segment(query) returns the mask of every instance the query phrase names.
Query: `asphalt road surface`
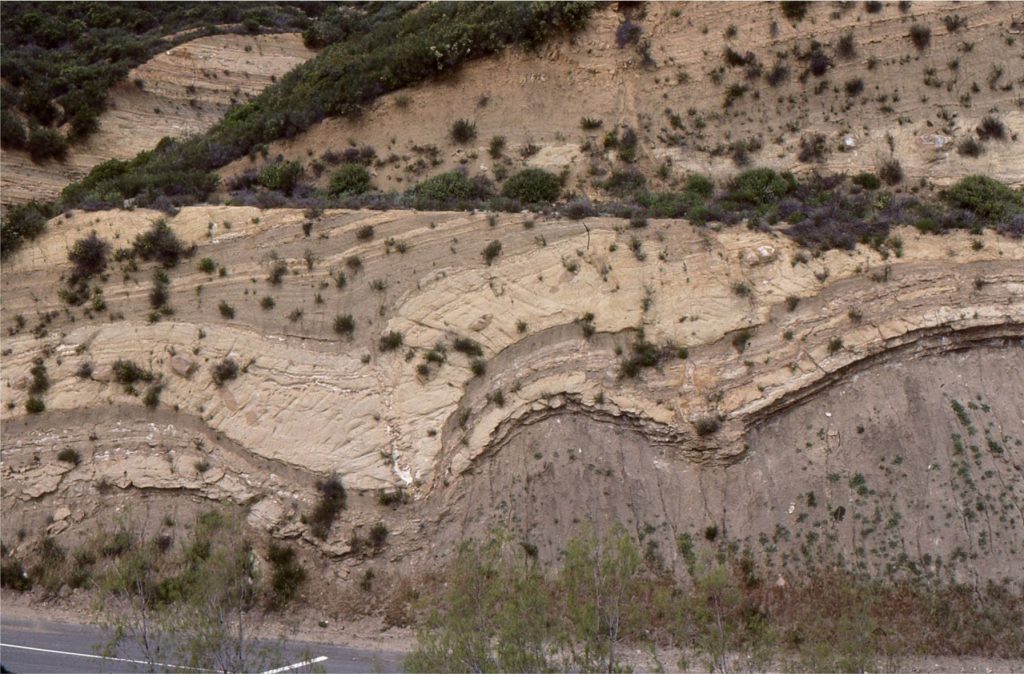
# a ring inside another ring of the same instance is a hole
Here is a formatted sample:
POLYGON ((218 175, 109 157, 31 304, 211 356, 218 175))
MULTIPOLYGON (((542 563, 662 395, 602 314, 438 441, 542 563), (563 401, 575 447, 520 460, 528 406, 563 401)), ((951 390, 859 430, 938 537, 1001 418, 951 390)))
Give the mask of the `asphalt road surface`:
MULTIPOLYGON (((123 648, 116 659, 97 656, 97 644, 104 642, 103 633, 95 626, 6 617, 0 615, 0 663, 5 671, 15 674, 56 673, 76 674, 144 672, 148 669, 137 650, 123 648)), ((284 645, 284 666, 268 670, 277 674, 291 674, 295 672, 320 672, 346 674, 378 672, 401 672, 403 654, 352 648, 310 642, 286 641, 284 645)), ((163 662, 157 671, 180 672, 196 671, 173 662, 163 662)))

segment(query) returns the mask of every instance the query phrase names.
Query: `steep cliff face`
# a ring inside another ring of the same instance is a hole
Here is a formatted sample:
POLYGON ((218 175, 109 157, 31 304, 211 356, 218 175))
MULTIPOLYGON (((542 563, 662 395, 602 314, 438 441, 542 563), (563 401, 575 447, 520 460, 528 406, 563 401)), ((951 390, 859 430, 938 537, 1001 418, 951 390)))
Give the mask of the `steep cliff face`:
MULTIPOLYGON (((700 557, 731 546, 785 577, 836 563, 877 576, 1020 581, 1024 506, 1024 244, 982 228, 930 235, 899 225, 884 242, 825 252, 803 249, 783 233, 781 206, 750 226, 622 217, 569 218, 543 213, 264 209, 206 204, 167 214, 143 209, 66 213, 3 265, 0 494, 7 547, 28 559, 44 534, 72 541, 128 515, 150 530, 178 527, 212 502, 237 506, 259 537, 295 540, 306 564, 331 581, 306 591, 322 607, 366 559, 396 575, 440 569, 461 540, 504 527, 547 562, 557 560, 565 541, 586 525, 626 524, 652 560, 683 576, 700 557), (162 217, 195 253, 173 269, 120 255, 82 291, 71 292, 68 250, 92 231, 120 250, 162 217), (348 488, 348 506, 321 540, 309 525, 321 480, 333 474, 348 488), (384 522, 387 542, 367 552, 366 533, 384 522)), ((803 22, 788 22, 777 3, 631 4, 600 7, 585 31, 526 53, 514 48, 406 90, 379 97, 356 119, 331 118, 221 169, 222 185, 279 158, 302 161, 306 181, 324 186, 347 149, 368 163, 375 189, 400 192, 438 172, 460 168, 496 182, 528 165, 563 174, 562 198, 604 201, 603 212, 627 213, 609 201, 643 200, 608 183, 614 173, 652 193, 678 191, 692 171, 710 175, 720 189, 744 166, 766 166, 799 174, 875 172, 895 158, 904 177, 888 194, 850 186, 872 209, 913 194, 924 205, 955 180, 973 172, 1022 185, 1019 9, 1010 3, 812 3, 803 22), (1004 125, 1005 137, 978 140, 978 152, 956 151, 988 114, 1004 125), (457 118, 475 123, 476 138, 456 144, 450 130, 457 118), (913 44, 914 25, 931 28, 928 44, 913 44), (622 27, 640 39, 616 44, 622 27)), ((137 69, 113 96, 98 131, 59 168, 3 152, 3 203, 50 198, 93 166, 211 126, 227 109, 310 56, 298 35, 210 37, 180 45, 137 69)), ((237 203, 302 203, 242 187, 237 203)), ((919 221, 908 206, 893 222, 919 221)))
POLYGON ((305 232, 303 212, 210 206, 183 209, 170 224, 198 249, 192 259, 167 272, 171 315, 149 324, 152 268, 113 264, 102 287, 103 310, 64 307, 58 297, 68 244, 93 229, 116 244, 131 240, 159 214, 144 211, 72 214, 5 267, 3 392, 5 509, 13 526, 41 527, 54 509, 74 504, 72 522, 109 507, 111 492, 222 500, 248 505, 251 525, 281 536, 299 536, 332 555, 345 556, 353 532, 384 518, 396 535, 389 554, 421 561, 451 553, 450 540, 509 526, 552 558, 564 536, 582 521, 629 523, 677 570, 684 570, 690 547, 729 539, 785 569, 836 555, 878 573, 974 573, 979 579, 1012 575, 1020 546, 1024 307, 1024 247, 1003 237, 931 236, 902 230, 902 257, 885 257, 870 247, 807 258, 785 237, 735 228, 716 231, 666 219, 632 231, 611 217, 571 221, 523 215, 328 211, 305 232), (316 497, 315 480, 334 472, 359 496, 325 542, 315 541, 301 518, 316 497), (45 413, 25 413, 36 358, 46 366, 45 413), (128 389, 112 366, 119 359, 133 362, 154 378, 128 389), (394 510, 375 503, 374 489, 405 489, 415 500, 394 510), (240 367, 237 378, 217 384, 212 367, 228 358, 240 367), (157 405, 147 408, 142 396, 154 382, 160 385, 157 405), (196 262, 207 256, 226 272, 201 273, 196 262), (68 446, 83 459, 77 466, 55 459, 68 446), (497 239, 502 251, 488 265, 481 251, 497 239), (340 315, 351 315, 354 331, 334 331, 340 315), (400 333, 402 345, 390 350, 380 337, 400 333))

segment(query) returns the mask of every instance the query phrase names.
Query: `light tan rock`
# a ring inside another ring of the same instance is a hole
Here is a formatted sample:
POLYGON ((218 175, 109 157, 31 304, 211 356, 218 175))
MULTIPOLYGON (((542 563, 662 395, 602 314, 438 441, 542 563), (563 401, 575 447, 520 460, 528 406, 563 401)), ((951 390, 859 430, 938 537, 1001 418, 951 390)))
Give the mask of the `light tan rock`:
POLYGON ((188 378, 196 368, 195 360, 190 356, 181 354, 177 354, 171 357, 170 365, 173 372, 180 377, 188 378))

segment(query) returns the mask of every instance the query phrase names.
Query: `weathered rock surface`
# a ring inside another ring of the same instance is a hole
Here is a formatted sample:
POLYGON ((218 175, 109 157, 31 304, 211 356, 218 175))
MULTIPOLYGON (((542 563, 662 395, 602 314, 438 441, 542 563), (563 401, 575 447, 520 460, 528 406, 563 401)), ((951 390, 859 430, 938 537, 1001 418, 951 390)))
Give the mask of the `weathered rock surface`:
MULTIPOLYGON (((353 491, 403 487, 418 498, 400 517, 433 513, 421 527, 461 534, 491 523, 499 505, 477 495, 480 471, 518 454, 535 429, 593 424, 589 445, 596 450, 626 437, 663 472, 732 476, 753 457, 793 450, 780 436, 767 441, 761 429, 797 409, 821 410, 830 393, 868 377, 929 358, 982 348, 1019 352, 1024 331, 1024 246, 988 233, 979 249, 965 233, 933 238, 903 229, 904 257, 885 259, 871 248, 828 252, 806 263, 793 263, 796 246, 785 237, 735 228, 717 232, 678 221, 654 221, 641 235, 650 256, 637 260, 614 219, 592 218, 583 223, 541 219, 532 230, 520 226, 526 215, 502 216, 494 229, 483 214, 329 211, 314 225, 315 263, 307 267, 301 213, 211 206, 183 209, 170 223, 229 273, 212 279, 187 262, 170 272, 173 317, 148 325, 148 284, 114 272, 103 290, 109 313, 124 314, 118 321, 57 313, 40 338, 26 331, 6 338, 2 380, 5 408, 4 503, 66 499, 104 485, 121 493, 163 491, 250 505, 250 525, 277 536, 300 537, 338 557, 346 555, 349 532, 379 506, 356 505, 324 544, 312 539, 298 516, 313 506, 315 479, 336 472, 353 491), (114 380, 109 366, 120 357, 138 363, 162 387, 155 411, 114 380), (42 355, 52 383, 42 415, 25 415, 17 379, 42 355), (659 366, 623 379, 620 364, 630 354, 640 329, 665 355, 659 366), (479 342, 487 371, 474 377, 469 356, 453 349, 458 336, 479 342), (229 357, 241 372, 218 387, 211 378, 212 367, 229 357), (52 459, 62 446, 78 447, 84 461, 73 469, 52 459), (280 286, 265 281, 273 253, 290 267, 280 286), (351 313, 357 328, 350 340, 333 332, 334 316, 351 313), (380 334, 401 331, 405 345, 395 351, 380 351, 380 334), (487 266, 478 251, 499 236, 504 254, 487 266), (587 339, 578 322, 585 313, 593 313, 596 333, 587 339), (391 252, 381 241, 392 236, 408 243, 406 254, 391 252), (357 241, 355 231, 368 223, 378 232, 374 241, 357 241), (91 379, 75 376, 83 362, 93 365, 91 379), (363 264, 355 274, 344 262, 356 254, 363 264), (713 433, 699 430, 703 419, 718 419, 713 433), (228 320, 217 308, 224 301, 236 308, 228 320), (341 270, 349 279, 341 290, 332 281, 341 270), (259 299, 274 296, 274 310, 261 309, 259 299), (101 410, 111 410, 108 422, 90 422, 101 410), (444 363, 425 360, 444 348, 444 363), (737 282, 750 288, 748 295, 734 293, 737 282), (563 260, 580 261, 571 272, 563 260), (790 311, 788 296, 801 298, 790 311)), ((110 239, 131 239, 156 215, 143 211, 73 215, 6 266, 3 319, 59 307, 56 290, 39 293, 60 266, 68 242, 92 228, 110 239)), ((796 489, 792 475, 761 472, 759 478, 796 489)), ((822 441, 835 450, 851 436, 825 430, 822 441)), ((1020 386, 1009 367, 1002 374, 1008 400, 1020 386)), ((944 530, 943 555, 967 542, 944 530)), ((665 511, 659 517, 679 522, 680 510, 665 511)), ((1011 440, 1021 434, 1008 425, 1000 432, 1011 440)), ((999 437, 1011 461, 1017 449, 999 437)), ((854 458, 836 458, 845 474, 854 458)), ((1006 425, 1015 412, 998 407, 1006 425)), ((932 415, 907 422, 933 425, 932 415)), ((880 431, 868 431, 876 449, 880 431)))

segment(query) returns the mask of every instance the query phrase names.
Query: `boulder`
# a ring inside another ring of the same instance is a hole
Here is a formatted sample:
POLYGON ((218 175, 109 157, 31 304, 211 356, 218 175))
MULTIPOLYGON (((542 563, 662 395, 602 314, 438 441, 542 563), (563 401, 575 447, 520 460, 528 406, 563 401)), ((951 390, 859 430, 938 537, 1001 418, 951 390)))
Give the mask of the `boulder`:
POLYGON ((188 378, 195 369, 196 365, 195 361, 191 356, 180 354, 172 356, 170 363, 172 371, 177 375, 184 378, 188 378))

